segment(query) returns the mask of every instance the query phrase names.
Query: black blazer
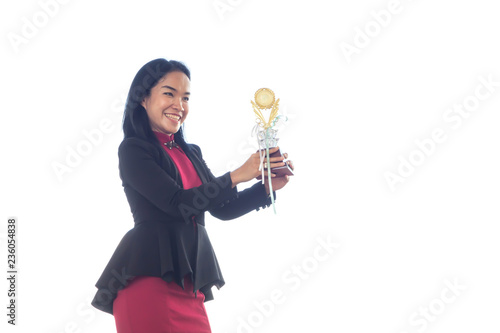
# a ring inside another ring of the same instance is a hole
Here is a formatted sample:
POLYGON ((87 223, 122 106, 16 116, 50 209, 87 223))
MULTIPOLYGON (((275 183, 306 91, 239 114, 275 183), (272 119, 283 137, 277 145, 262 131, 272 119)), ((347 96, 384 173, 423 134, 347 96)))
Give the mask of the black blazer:
POLYGON ((256 209, 269 207, 272 201, 266 193, 264 185, 260 182, 240 192, 233 188, 229 172, 219 177, 215 177, 208 168, 197 145, 191 144, 184 151, 192 163, 202 182, 201 186, 185 190, 175 163, 162 148, 139 138, 125 138, 118 148, 120 177, 134 220, 134 227, 124 235, 96 284, 98 290, 92 302, 92 306, 109 313, 113 314, 113 302, 117 295, 118 290, 124 288, 133 277, 143 275, 160 277, 168 282, 174 281, 184 288, 183 278, 187 275, 192 279, 195 293, 200 290, 204 293, 206 301, 214 299, 211 290, 212 286, 222 287, 225 283, 214 252, 205 229, 204 213, 208 211, 214 216, 223 220, 234 219, 256 209))

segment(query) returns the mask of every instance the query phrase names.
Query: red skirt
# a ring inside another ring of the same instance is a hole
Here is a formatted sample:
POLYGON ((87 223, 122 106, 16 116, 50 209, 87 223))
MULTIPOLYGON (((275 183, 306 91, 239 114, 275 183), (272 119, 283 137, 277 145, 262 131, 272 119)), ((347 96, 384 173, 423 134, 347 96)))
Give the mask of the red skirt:
POLYGON ((184 289, 174 282, 167 282, 158 277, 144 276, 137 276, 123 289, 118 291, 118 295, 113 304, 113 313, 118 333, 211 333, 209 322, 204 304, 205 296, 199 289, 196 296, 193 292, 193 287, 191 279, 187 277, 184 280, 184 289))

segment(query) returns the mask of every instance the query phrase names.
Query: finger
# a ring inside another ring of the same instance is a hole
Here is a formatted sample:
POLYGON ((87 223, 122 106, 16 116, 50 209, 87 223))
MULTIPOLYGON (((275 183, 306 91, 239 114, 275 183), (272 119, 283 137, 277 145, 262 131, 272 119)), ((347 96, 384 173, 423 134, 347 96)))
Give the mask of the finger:
MULTIPOLYGON (((269 160, 271 162, 280 162, 284 160, 286 158, 283 156, 280 156, 276 157, 270 157, 269 160)), ((266 157, 263 161, 267 163, 268 159, 266 157)))
MULTIPOLYGON (((268 177, 268 171, 265 171, 264 173, 265 177, 268 177)), ((276 177, 276 174, 272 173, 271 172, 271 177, 276 177)))
POLYGON ((270 163, 271 168, 281 167, 285 165, 285 163, 284 162, 280 162, 278 163, 270 163))
POLYGON ((273 153, 279 150, 279 146, 276 147, 272 148, 269 149, 270 154, 271 153, 273 153))
POLYGON ((283 153, 284 158, 287 159, 288 157, 288 153, 283 153))
MULTIPOLYGON (((271 169, 272 168, 281 167, 287 164, 285 163, 287 162, 272 162, 274 163, 269 163, 271 169)), ((268 164, 267 161, 263 163, 264 170, 268 168, 268 164)))
MULTIPOLYGON (((284 160, 286 158, 282 156, 279 157, 272 157, 268 160, 271 162, 280 162, 284 160)), ((267 163, 267 158, 263 161, 267 163)))
MULTIPOLYGON (((268 178, 268 171, 265 171, 264 174, 264 179, 267 180, 268 178)), ((262 175, 260 172, 259 175, 255 177, 256 179, 260 180, 262 179, 262 175)), ((274 178, 277 176, 275 173, 271 173, 271 177, 274 178)))

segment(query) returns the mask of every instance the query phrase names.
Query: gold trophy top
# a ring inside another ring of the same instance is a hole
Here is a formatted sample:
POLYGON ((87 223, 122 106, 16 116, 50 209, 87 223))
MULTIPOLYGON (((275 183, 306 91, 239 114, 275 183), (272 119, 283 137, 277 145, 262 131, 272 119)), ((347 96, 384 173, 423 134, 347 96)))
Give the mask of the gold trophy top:
POLYGON ((255 102, 260 109, 268 109, 272 107, 275 101, 275 96, 274 92, 270 89, 266 88, 261 88, 256 91, 254 98, 255 102))
POLYGON ((274 92, 268 88, 260 88, 255 92, 254 99, 256 101, 251 101, 255 115, 257 116, 257 124, 264 129, 271 127, 273 120, 277 117, 278 113, 279 105, 279 99, 276 100, 274 92), (261 111, 265 109, 269 109, 272 108, 268 121, 266 121, 261 111))

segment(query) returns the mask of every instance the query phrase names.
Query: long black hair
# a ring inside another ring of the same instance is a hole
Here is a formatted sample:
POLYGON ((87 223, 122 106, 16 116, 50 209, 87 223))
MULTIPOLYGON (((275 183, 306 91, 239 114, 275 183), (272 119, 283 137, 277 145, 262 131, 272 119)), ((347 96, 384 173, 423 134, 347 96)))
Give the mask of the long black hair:
MULTIPOLYGON (((159 58, 146 63, 137 73, 131 84, 126 103, 123 119, 123 125, 124 139, 130 137, 137 137, 150 142, 156 146, 162 148, 151 128, 146 110, 141 104, 144 98, 150 95, 151 90, 158 82, 162 78, 168 73, 176 71, 182 72, 190 79, 190 71, 183 63, 178 61, 159 58)), ((188 151, 189 147, 186 142, 184 136, 184 122, 178 132, 174 134, 174 141, 179 144, 183 150, 188 151)))

